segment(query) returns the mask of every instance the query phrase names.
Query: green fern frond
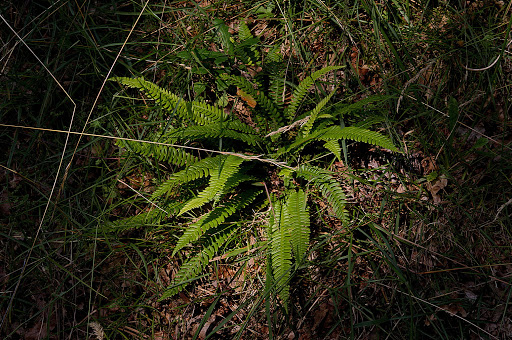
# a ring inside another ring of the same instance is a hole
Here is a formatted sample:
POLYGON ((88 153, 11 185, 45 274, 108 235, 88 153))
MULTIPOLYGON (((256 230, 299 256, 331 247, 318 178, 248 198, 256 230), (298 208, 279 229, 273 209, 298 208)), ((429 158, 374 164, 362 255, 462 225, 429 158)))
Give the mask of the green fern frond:
POLYGON ((352 104, 346 105, 348 104, 338 104, 334 111, 333 116, 342 116, 346 114, 354 112, 359 111, 365 107, 365 106, 370 104, 383 102, 390 99, 395 97, 392 95, 371 95, 352 104))
POLYGON ((257 136, 258 135, 254 129, 254 127, 252 127, 238 120, 231 120, 233 121, 228 121, 224 122, 224 127, 231 130, 236 131, 242 132, 246 134, 249 134, 257 136))
POLYGON ((322 69, 315 72, 310 76, 306 77, 298 86, 293 93, 292 100, 289 106, 287 107, 285 115, 290 122, 294 117, 297 109, 308 90, 314 83, 318 79, 327 73, 341 68, 341 66, 328 66, 322 69))
POLYGON ((177 115, 183 118, 190 118, 186 103, 176 95, 141 77, 136 78, 122 77, 115 77, 108 79, 111 81, 116 81, 123 85, 127 86, 131 88, 135 88, 145 93, 150 98, 154 100, 166 110, 168 111, 172 111, 176 109, 177 115))
POLYGON ((260 55, 257 46, 259 44, 259 40, 256 38, 251 38, 241 42, 235 48, 235 53, 236 57, 241 60, 243 64, 251 66, 256 64, 260 64, 260 55))
POLYGON ((267 62, 269 61, 273 63, 280 63, 283 61, 283 57, 280 52, 280 46, 278 45, 276 45, 272 47, 266 55, 265 59, 267 62))
POLYGON ((318 131, 316 131, 312 133, 305 137, 299 134, 293 143, 286 145, 278 149, 277 153, 275 157, 277 158, 281 156, 291 152, 304 147, 309 143, 313 141, 320 139, 318 138, 320 134, 318 131))
POLYGON ((279 119, 278 107, 261 91, 254 88, 253 84, 241 76, 237 76, 225 74, 221 74, 220 77, 225 81, 230 84, 234 85, 241 89, 246 93, 252 96, 257 103, 263 107, 267 116, 274 118, 279 119))
POLYGON ((112 222, 108 222, 103 226, 102 231, 107 232, 121 232, 127 230, 141 227, 145 225, 151 224, 155 224, 162 220, 167 214, 158 209, 154 209, 147 212, 144 212, 134 216, 117 220, 112 222))
POLYGON ((254 38, 254 37, 249 28, 247 25, 245 20, 241 20, 239 26, 238 37, 240 41, 244 41, 249 39, 254 38))
POLYGON ((224 185, 223 189, 216 196, 221 197, 227 194, 244 182, 249 182, 249 181, 253 182, 258 180, 258 179, 252 176, 250 176, 245 173, 246 169, 242 167, 242 169, 229 178, 224 185))
POLYGON ((270 222, 270 229, 271 233, 270 238, 271 258, 273 279, 276 285, 276 292, 281 298, 286 310, 289 298, 289 282, 291 275, 292 262, 291 249, 291 239, 289 227, 285 220, 285 216, 287 216, 286 205, 284 205, 277 199, 273 204, 273 211, 274 215, 270 222))
POLYGON ((191 106, 193 117, 192 117, 197 124, 202 125, 220 122, 225 121, 226 115, 223 110, 224 109, 214 106, 213 106, 201 101, 192 101, 191 106))
POLYGON ((301 190, 290 193, 286 203, 286 211, 285 222, 289 227, 291 238, 291 243, 292 249, 297 265, 300 265, 304 259, 309 244, 310 228, 309 230, 310 222, 310 218, 307 209, 307 196, 305 192, 301 190))
POLYGON ((115 221, 105 223, 102 229, 103 232, 115 232, 117 233, 150 225, 156 225, 162 223, 166 218, 179 212, 179 211, 184 204, 176 202, 169 205, 164 205, 159 208, 155 208, 149 211, 141 213, 137 215, 119 219, 115 221))
POLYGON ((224 120, 226 116, 222 109, 208 104, 201 101, 193 101, 189 103, 182 100, 176 95, 141 77, 137 78, 119 77, 115 77, 110 79, 129 87, 136 88, 143 92, 149 97, 154 100, 166 110, 169 111, 176 111, 177 115, 185 119, 192 119, 196 124, 202 125, 219 122, 224 120))
POLYGON ((324 143, 324 147, 333 153, 338 160, 339 161, 340 161, 342 160, 341 155, 341 148, 338 140, 330 140, 324 143))
POLYGON ((126 148, 136 153, 142 154, 147 157, 153 157, 159 161, 163 161, 180 166, 193 164, 198 161, 197 157, 185 151, 184 149, 150 143, 146 143, 142 142, 125 140, 117 140, 116 145, 126 148))
POLYGON ((181 215, 186 212, 199 207, 212 200, 222 191, 229 178, 239 171, 239 167, 244 160, 243 158, 230 155, 223 159, 219 159, 221 164, 217 164, 217 168, 210 170, 210 178, 209 185, 194 198, 188 201, 178 214, 181 215))
POLYGON ((215 138, 226 137, 242 141, 250 145, 256 145, 262 140, 256 135, 254 130, 250 133, 235 131, 227 128, 231 124, 223 123, 211 123, 211 124, 200 126, 195 125, 180 129, 173 130, 168 136, 175 138, 180 138, 182 139, 187 138, 194 139, 215 138))
POLYGON ((269 96, 274 103, 280 108, 283 107, 286 99, 284 96, 286 88, 286 83, 283 74, 284 73, 282 69, 278 71, 274 72, 269 75, 269 96))
POLYGON ((345 208, 347 202, 346 200, 346 196, 340 184, 336 179, 332 177, 330 173, 320 168, 312 166, 302 165, 295 170, 296 175, 309 181, 316 188, 321 191, 322 195, 327 201, 335 215, 345 224, 349 222, 348 213, 345 208))
POLYGON ((234 53, 234 48, 233 39, 232 37, 230 32, 229 34, 229 27, 225 24, 223 20, 218 18, 214 20, 214 24, 216 29, 222 45, 224 49, 224 52, 229 55, 233 55, 234 53))
POLYGON ((316 140, 328 141, 333 140, 347 139, 367 143, 385 148, 396 152, 400 152, 387 137, 377 132, 353 126, 349 127, 332 126, 324 129, 316 130, 305 137, 299 135, 294 142, 279 149, 277 153, 278 157, 296 150, 296 149, 305 147, 309 143, 316 140))
POLYGON ((206 177, 210 175, 210 171, 216 168, 221 160, 227 156, 221 155, 213 157, 209 157, 195 163, 185 169, 175 173, 167 180, 158 187, 151 197, 151 200, 154 200, 159 197, 171 192, 174 187, 197 179, 206 177))
POLYGON ((173 296, 183 290, 187 284, 194 280, 203 270, 214 256, 222 245, 228 241, 237 230, 239 226, 235 225, 222 228, 219 230, 215 230, 207 235, 204 235, 206 239, 200 252, 195 256, 180 267, 173 281, 173 285, 166 290, 159 299, 160 301, 173 296))
POLYGON ((308 121, 302 126, 301 131, 303 137, 307 137, 309 134, 316 120, 318 115, 325 106, 336 92, 336 88, 326 97, 319 102, 314 109, 310 112, 308 121))
POLYGON ((253 201, 262 191, 251 190, 253 191, 247 191, 235 196, 227 202, 204 215, 202 218, 188 227, 178 241, 172 255, 173 256, 180 250, 188 244, 197 240, 206 232, 224 222, 227 218, 245 207, 253 201))
POLYGON ((364 142, 373 145, 379 146, 383 148, 388 149, 395 152, 400 152, 394 145, 389 138, 375 131, 365 129, 357 127, 352 126, 343 128, 339 126, 333 126, 318 132, 318 139, 325 140, 331 140, 348 139, 360 142, 364 142))

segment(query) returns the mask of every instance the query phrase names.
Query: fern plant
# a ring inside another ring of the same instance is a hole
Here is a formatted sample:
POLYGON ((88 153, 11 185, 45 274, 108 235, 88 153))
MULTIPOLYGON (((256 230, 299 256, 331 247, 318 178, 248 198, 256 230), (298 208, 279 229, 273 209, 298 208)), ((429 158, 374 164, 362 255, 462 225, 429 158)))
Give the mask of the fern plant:
MULTIPOLYGON (((139 226, 145 222, 183 223, 185 216, 195 216, 195 221, 187 223, 173 251, 174 255, 193 245, 192 254, 179 269, 172 284, 162 294, 161 299, 169 298, 182 290, 201 273, 222 247, 227 247, 243 226, 244 213, 252 214, 248 206, 268 207, 269 220, 267 231, 267 260, 271 269, 266 280, 273 282, 273 293, 279 295, 286 309, 289 301, 289 284, 293 271, 304 262, 310 240, 310 225, 308 187, 320 192, 330 208, 331 213, 345 224, 349 223, 345 194, 338 180, 327 170, 301 161, 310 144, 319 144, 341 160, 340 141, 349 140, 365 142, 394 151, 399 151, 388 138, 379 133, 358 126, 342 127, 338 124, 340 116, 347 113, 347 107, 327 106, 336 89, 308 110, 300 110, 311 87, 328 73, 340 68, 334 66, 326 67, 311 74, 294 88, 291 100, 287 105, 276 93, 284 93, 286 84, 282 79, 283 75, 272 69, 279 58, 273 48, 270 53, 270 75, 266 86, 257 81, 252 82, 241 75, 223 73, 218 76, 228 85, 236 87, 254 99, 256 105, 247 105, 252 112, 256 126, 250 126, 216 106, 199 99, 188 101, 140 77, 136 78, 119 77, 110 79, 125 86, 138 89, 169 113, 173 113, 171 121, 155 131, 149 143, 121 140, 116 143, 130 152, 173 164, 182 168, 160 183, 149 199, 159 206, 160 210, 147 212, 139 216, 109 223, 109 230, 139 226), (272 173, 278 174, 285 186, 279 193, 270 195, 260 184, 266 186, 272 173), (189 197, 178 190, 189 182, 196 187, 196 193, 189 197), (190 141, 209 150, 200 151, 179 147, 190 141)), ((227 30, 222 30, 222 23, 218 23, 225 51, 229 55, 239 52, 227 30)), ((242 24, 239 35, 243 42, 254 39, 247 27, 242 24)), ((244 62, 249 63, 261 54, 254 52, 244 62)))

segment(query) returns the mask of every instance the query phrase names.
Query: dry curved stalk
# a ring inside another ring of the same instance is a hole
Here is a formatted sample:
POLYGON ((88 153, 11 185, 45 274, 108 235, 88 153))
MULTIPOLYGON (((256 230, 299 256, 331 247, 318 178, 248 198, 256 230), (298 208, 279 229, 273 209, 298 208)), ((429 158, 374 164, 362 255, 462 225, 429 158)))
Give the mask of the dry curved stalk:
MULTIPOLYGON (((489 69, 493 67, 500 59, 501 58, 501 54, 496 57, 496 58, 491 64, 486 67, 482 68, 472 68, 468 67, 461 63, 461 66, 465 69, 469 71, 478 72, 484 71, 489 69)), ((507 44, 504 49, 507 49, 508 47, 512 42, 512 40, 510 40, 507 44)))

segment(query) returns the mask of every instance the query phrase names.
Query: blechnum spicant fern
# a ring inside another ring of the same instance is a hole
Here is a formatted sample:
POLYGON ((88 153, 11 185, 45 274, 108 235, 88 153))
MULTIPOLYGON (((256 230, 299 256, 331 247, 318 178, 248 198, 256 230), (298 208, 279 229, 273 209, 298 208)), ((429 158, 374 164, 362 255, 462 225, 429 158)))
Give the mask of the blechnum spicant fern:
MULTIPOLYGON (((345 194, 338 180, 328 170, 309 164, 302 164, 298 156, 309 152, 307 146, 311 144, 322 145, 341 160, 340 142, 345 139, 369 143, 394 151, 399 151, 389 139, 380 133, 356 126, 342 127, 337 123, 341 115, 350 111, 350 106, 328 106, 329 100, 334 96, 336 89, 306 111, 300 110, 309 91, 317 81, 341 67, 330 66, 314 72, 299 83, 293 90, 291 99, 287 105, 277 93, 285 93, 287 84, 274 66, 281 59, 275 49, 271 49, 265 58, 270 58, 270 77, 265 88, 261 82, 252 82, 241 75, 221 73, 218 77, 229 86, 235 87, 255 101, 246 109, 251 110, 256 126, 251 126, 239 120, 236 115, 227 113, 220 107, 199 99, 189 101, 140 77, 135 78, 119 77, 110 79, 125 86, 138 89, 170 115, 169 121, 156 129, 146 142, 119 140, 116 144, 130 152, 173 164, 182 169, 169 175, 167 179, 160 183, 149 199, 161 208, 156 212, 150 211, 138 216, 109 223, 109 229, 137 227, 146 222, 186 225, 173 251, 174 255, 193 245, 192 254, 181 266, 169 287, 162 294, 161 299, 169 298, 182 290, 202 273, 220 249, 229 249, 230 243, 243 228, 244 217, 256 213, 248 207, 268 207, 267 258, 271 270, 267 279, 274 282, 272 292, 279 295, 286 310, 288 305, 290 280, 294 271, 305 263, 310 239, 310 224, 308 190, 317 190, 329 205, 331 214, 337 217, 345 224, 349 223, 345 194), (269 173, 278 173, 285 185, 281 193, 269 196, 261 184, 269 183, 269 173), (180 187, 193 184, 196 188, 196 195, 177 197, 180 187), (199 147, 193 150, 182 146, 192 141, 199 147), (183 222, 185 216, 194 216, 193 222, 183 222)), ((222 22, 215 22, 227 57, 241 55, 240 51, 253 51, 243 62, 257 62, 263 53, 254 49, 256 40, 243 22, 240 28, 240 42, 237 46, 222 22)))

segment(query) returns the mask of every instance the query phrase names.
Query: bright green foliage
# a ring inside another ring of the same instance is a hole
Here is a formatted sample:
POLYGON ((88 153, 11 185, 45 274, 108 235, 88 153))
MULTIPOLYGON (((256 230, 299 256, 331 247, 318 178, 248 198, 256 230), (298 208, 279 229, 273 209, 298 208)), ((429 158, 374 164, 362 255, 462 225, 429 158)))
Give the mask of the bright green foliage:
POLYGON ((342 151, 338 140, 330 140, 326 142, 325 141, 324 146, 325 148, 333 153, 340 162, 342 160, 341 151, 342 151))
MULTIPOLYGON (((168 207, 168 200, 182 201, 167 214, 145 213, 137 221, 149 220, 157 224, 159 219, 175 219, 182 225, 185 216, 201 216, 187 224, 173 251, 173 256, 185 249, 191 249, 190 259, 181 266, 171 286, 162 295, 162 300, 179 292, 199 275, 222 246, 229 248, 229 242, 247 216, 254 214, 248 207, 254 202, 257 207, 272 206, 268 229, 268 247, 269 283, 266 287, 272 287, 272 292, 279 295, 286 310, 289 297, 289 284, 293 272, 304 264, 310 240, 310 222, 307 191, 293 179, 300 178, 307 181, 307 187, 319 192, 330 208, 330 212, 345 224, 349 223, 345 194, 339 181, 328 171, 316 166, 303 164, 300 155, 310 143, 320 143, 337 158, 341 158, 340 142, 347 139, 369 143, 394 151, 399 151, 388 138, 379 133, 355 126, 341 127, 335 121, 340 116, 362 109, 364 105, 351 107, 327 106, 337 92, 333 91, 315 105, 305 101, 303 113, 298 110, 310 88, 325 75, 340 68, 332 66, 321 69, 308 76, 295 88, 290 104, 286 107, 284 97, 286 90, 284 68, 278 65, 282 60, 276 48, 272 48, 261 63, 257 42, 244 22, 240 25, 237 43, 233 38, 222 21, 216 21, 216 28, 224 49, 225 57, 217 52, 214 56, 215 63, 236 60, 246 66, 256 63, 263 66, 262 77, 252 81, 234 72, 215 73, 226 89, 236 87, 254 99, 257 105, 249 105, 252 119, 257 126, 250 126, 225 113, 223 109, 200 100, 186 101, 176 95, 141 78, 113 78, 122 84, 141 90, 173 117, 164 130, 152 133, 154 141, 171 143, 174 147, 157 144, 148 144, 132 141, 122 141, 117 144, 139 154, 183 167, 160 184, 150 199, 168 207), (269 174, 275 173, 278 162, 287 166, 279 173, 285 185, 280 198, 272 197, 270 203, 263 190, 256 190, 254 184, 270 182, 269 174), (177 146, 191 141, 210 150, 212 145, 219 145, 222 154, 211 153, 207 150, 190 152, 177 146), (185 186, 194 189, 195 194, 182 194, 185 186)), ((206 58, 213 57, 204 51, 199 54, 206 58)))
POLYGON ((303 126, 300 131, 303 137, 307 137, 309 134, 319 114, 335 93, 337 91, 332 91, 328 96, 321 100, 311 112, 310 111, 309 117, 307 121, 303 126))
MULTIPOLYGON (((327 171, 317 167, 306 165, 302 165, 297 167, 294 173, 296 176, 301 177, 307 180, 317 189, 322 193, 322 197, 326 199, 335 216, 339 218, 344 224, 348 224, 349 220, 348 214, 345 208, 346 202, 346 196, 339 182, 327 171)), ((294 174, 287 170, 284 170, 280 172, 284 177, 294 174)))
POLYGON ((188 227, 180 238, 173 252, 173 256, 180 250, 188 244, 197 240, 208 230, 216 227, 225 221, 230 216, 245 207, 252 202, 261 191, 252 190, 250 191, 244 192, 233 197, 222 205, 205 214, 202 218, 188 227))
POLYGON ((116 143, 119 147, 123 147, 132 150, 132 151, 143 155, 147 157, 152 157, 160 161, 169 161, 169 162, 179 166, 182 166, 186 164, 192 164, 198 161, 197 157, 189 153, 184 149, 180 148, 176 148, 169 146, 162 147, 161 145, 150 143, 143 143, 134 141, 124 140, 117 140, 116 143))
POLYGON ((287 306, 289 295, 289 282, 291 275, 292 261, 291 234, 290 236, 289 224, 287 224, 286 217, 289 217, 286 211, 286 205, 282 204, 278 199, 273 204, 273 215, 270 222, 270 231, 269 236, 271 258, 273 279, 277 288, 277 292, 283 301, 283 305, 287 306))
POLYGON ((292 254, 295 259, 297 265, 301 264, 304 260, 309 243, 309 238, 310 232, 309 227, 310 223, 307 208, 307 196, 305 192, 301 190, 296 191, 290 190, 285 201, 277 200, 273 200, 273 213, 269 227, 270 250, 271 258, 273 279, 276 290, 281 298, 286 309, 289 296, 289 281, 291 277, 292 265, 292 254))
POLYGON ((257 145, 261 140, 257 134, 256 136, 254 129, 250 131, 244 131, 248 126, 241 127, 241 122, 232 121, 234 122, 228 122, 214 123, 201 126, 195 125, 174 130, 167 134, 168 137, 185 139, 188 138, 202 138, 206 137, 215 139, 217 138, 226 137, 236 139, 244 142, 250 145, 257 145), (239 129, 243 131, 235 131, 236 129, 239 129))
POLYGON ((231 238, 239 227, 235 225, 221 228, 217 228, 206 235, 205 240, 199 253, 184 264, 181 267, 176 275, 172 285, 163 293, 159 300, 163 300, 172 296, 183 290, 190 281, 196 278, 200 274, 217 252, 221 246, 231 238))
POLYGON ((176 111, 177 114, 183 119, 190 119, 199 125, 203 125, 211 123, 224 121, 226 117, 222 109, 208 104, 201 101, 194 101, 187 103, 176 95, 142 78, 114 77, 109 80, 116 81, 126 86, 127 86, 141 90, 149 97, 154 100, 166 110, 170 112, 176 111))
POLYGON ((298 87, 294 90, 291 103, 287 108, 285 114, 288 120, 292 120, 296 114, 297 109, 309 89, 315 82, 317 80, 329 72, 336 70, 341 68, 341 66, 327 66, 315 72, 310 76, 309 76, 300 83, 298 87))
POLYGON ((169 179, 160 185, 151 197, 151 200, 155 200, 159 197, 171 192, 173 188, 178 185, 186 183, 197 179, 206 177, 210 175, 210 170, 215 168, 217 164, 221 161, 221 158, 226 156, 220 155, 219 156, 206 158, 198 162, 188 166, 183 170, 175 173, 171 175, 169 179))
POLYGON ((388 138, 377 132, 353 126, 349 127, 333 126, 315 131, 306 137, 298 136, 294 142, 281 148, 278 152, 279 155, 283 155, 291 152, 295 152, 299 149, 303 148, 309 143, 320 140, 324 141, 328 141, 348 139, 360 142, 364 142, 397 152, 398 150, 388 138))
POLYGON ((243 20, 240 22, 238 35, 240 41, 246 41, 246 40, 254 38, 249 28, 244 20, 243 20))
POLYGON ((394 145, 388 138, 377 132, 353 126, 343 128, 339 126, 334 126, 318 131, 317 138, 323 140, 330 140, 347 139, 356 141, 363 142, 381 147, 398 153, 398 149, 394 145))
POLYGON ((222 193, 228 180, 238 172, 241 164, 244 160, 242 158, 230 155, 224 158, 219 158, 219 164, 214 168, 210 170, 210 179, 208 187, 199 193, 197 197, 187 202, 183 208, 180 211, 179 216, 190 210, 197 208, 214 199, 218 200, 218 195, 222 193))
POLYGON ((295 258, 298 264, 302 263, 306 254, 307 249, 309 245, 310 225, 309 214, 307 210, 307 194, 302 190, 290 192, 286 204, 286 211, 287 215, 285 219, 289 226, 291 237, 292 250, 295 258))

